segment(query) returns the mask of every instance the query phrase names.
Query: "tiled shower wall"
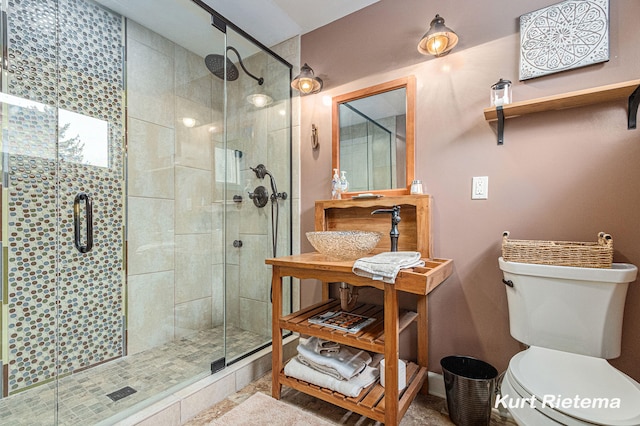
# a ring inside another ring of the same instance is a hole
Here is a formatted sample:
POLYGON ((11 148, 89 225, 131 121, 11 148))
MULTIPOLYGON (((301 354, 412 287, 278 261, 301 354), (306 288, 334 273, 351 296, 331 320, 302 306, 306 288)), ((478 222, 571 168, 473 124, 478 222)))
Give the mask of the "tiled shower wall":
POLYGON ((222 122, 223 81, 214 81, 202 58, 128 19, 127 30, 128 149, 128 352, 133 354, 182 337, 199 330, 222 324, 223 307, 222 238, 222 211, 213 208, 214 186, 211 179, 214 172, 212 135, 208 126, 198 125, 187 129, 182 123, 182 117, 194 118, 200 123, 222 122))
MULTIPOLYGON (((246 95, 255 92, 256 82, 241 73, 240 79, 228 83, 227 152, 224 151, 223 82, 208 71, 202 57, 134 22, 127 21, 128 144, 128 351, 132 354, 222 323, 226 291, 226 324, 265 335, 265 342, 270 341, 270 271, 264 263, 264 258, 271 257, 271 204, 262 209, 256 208, 246 193, 259 185, 269 188, 268 178, 260 181, 248 167, 263 163, 276 177, 279 191, 287 191, 289 199, 280 203, 278 255, 288 254, 291 193, 289 182, 290 168, 290 150, 288 108, 288 69, 264 53, 258 53, 242 60, 252 73, 265 77, 264 89, 277 99, 270 107, 258 110, 246 101, 246 95), (182 120, 185 116, 197 120, 194 127, 185 127, 182 120), (233 195, 242 195, 243 203, 232 203, 233 195), (226 177, 223 168, 225 155, 230 167, 226 177), (233 247, 233 240, 243 241, 242 248, 233 247), (227 184, 227 202, 223 201, 225 180, 227 184), (226 228, 226 244, 223 248, 223 234, 226 228)), ((221 54, 225 47, 212 44, 212 53, 221 54)))

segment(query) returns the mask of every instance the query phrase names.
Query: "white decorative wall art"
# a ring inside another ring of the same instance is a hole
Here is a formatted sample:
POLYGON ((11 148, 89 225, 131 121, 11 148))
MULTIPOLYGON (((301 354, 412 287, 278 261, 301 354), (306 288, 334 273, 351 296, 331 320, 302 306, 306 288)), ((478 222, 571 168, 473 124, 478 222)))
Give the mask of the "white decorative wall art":
POLYGON ((520 80, 525 80, 562 71, 602 62, 609 61, 609 0, 567 0, 520 16, 520 80))

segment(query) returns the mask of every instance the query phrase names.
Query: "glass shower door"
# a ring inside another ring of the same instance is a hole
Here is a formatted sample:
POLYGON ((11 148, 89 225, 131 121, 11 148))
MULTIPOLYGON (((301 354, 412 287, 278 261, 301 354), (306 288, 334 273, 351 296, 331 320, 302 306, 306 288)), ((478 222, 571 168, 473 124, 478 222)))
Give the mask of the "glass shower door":
POLYGON ((73 411, 71 396, 83 393, 85 386, 96 386, 75 373, 124 355, 124 168, 123 71, 124 67, 122 18, 88 1, 48 0, 4 2, 2 26, 4 59, 1 100, 2 104, 2 251, 2 311, 2 397, 0 415, 22 408, 24 421, 33 424, 72 423, 82 418, 82 413, 73 411), (12 396, 28 391, 30 396, 11 407, 12 396))
MULTIPOLYGON (((216 147, 217 164, 224 164, 226 172, 224 195, 226 234, 224 242, 225 262, 226 319, 225 324, 227 363, 271 344, 271 272, 264 259, 291 254, 291 133, 290 68, 231 28, 227 28, 227 57, 237 72, 237 78, 226 82, 226 140, 216 147)), ((290 311, 289 297, 286 297, 285 310, 290 311)), ((291 289, 287 286, 287 296, 291 289)))
POLYGON ((2 92, 1 97, 2 117, 2 333, 2 398, 0 402, 0 423, 4 423, 13 410, 21 407, 13 404, 20 392, 37 387, 38 397, 22 408, 44 424, 53 424, 55 414, 55 379, 57 367, 57 335, 58 241, 59 235, 56 150, 56 109, 42 103, 2 92))
POLYGON ((125 251, 124 94, 124 30, 122 17, 90 1, 58 0, 57 32, 58 92, 57 124, 58 210, 58 337, 57 341, 58 417, 61 424, 71 424, 88 417, 85 410, 104 398, 116 399, 124 390, 118 385, 118 377, 112 377, 111 382, 94 380, 93 368, 126 355, 124 255, 125 251), (80 398, 84 409, 76 409, 80 398))

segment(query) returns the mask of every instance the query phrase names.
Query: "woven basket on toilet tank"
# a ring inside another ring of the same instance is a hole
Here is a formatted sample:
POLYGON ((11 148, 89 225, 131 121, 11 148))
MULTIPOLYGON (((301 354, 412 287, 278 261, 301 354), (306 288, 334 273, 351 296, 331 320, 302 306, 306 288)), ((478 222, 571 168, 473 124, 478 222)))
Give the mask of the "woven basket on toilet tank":
POLYGON ((611 268, 613 257, 613 243, 611 235, 602 232, 598 233, 598 242, 578 242, 523 240, 510 240, 508 230, 503 233, 502 248, 502 256, 505 261, 539 264, 595 268, 611 268))

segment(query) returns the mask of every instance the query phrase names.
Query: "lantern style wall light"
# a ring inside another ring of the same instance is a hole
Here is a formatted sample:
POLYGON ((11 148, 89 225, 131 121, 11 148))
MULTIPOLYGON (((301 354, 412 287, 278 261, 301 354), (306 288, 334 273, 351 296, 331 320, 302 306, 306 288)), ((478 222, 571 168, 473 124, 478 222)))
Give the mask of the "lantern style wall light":
POLYGON ((436 14, 435 18, 431 21, 429 30, 424 35, 421 39, 417 47, 419 52, 425 55, 429 54, 438 57, 448 54, 458 43, 458 37, 454 31, 444 25, 445 21, 439 14, 436 14))
POLYGON ((490 103, 491 106, 500 106, 510 104, 512 100, 512 96, 511 87, 512 83, 511 81, 500 78, 500 80, 496 83, 491 86, 491 90, 490 103))
POLYGON ((301 96, 318 93, 322 89, 323 85, 323 81, 319 77, 315 77, 313 69, 306 63, 300 68, 300 74, 294 78, 291 83, 291 87, 296 90, 300 92, 301 96))

